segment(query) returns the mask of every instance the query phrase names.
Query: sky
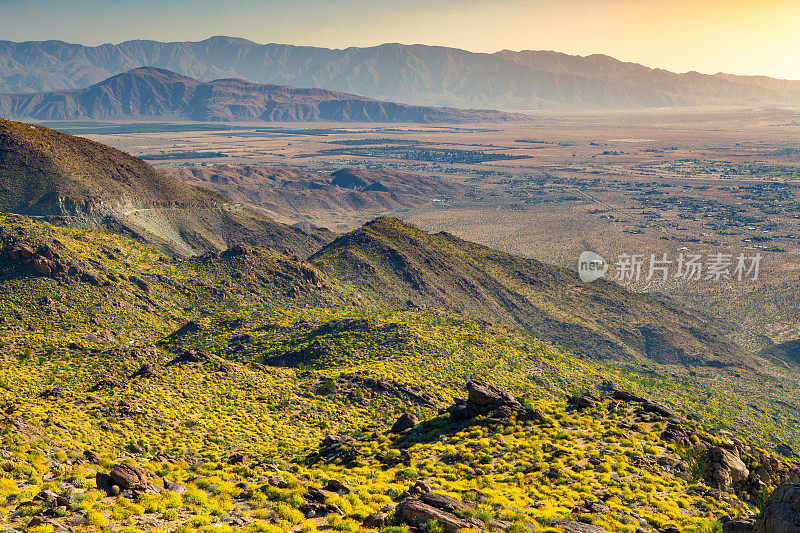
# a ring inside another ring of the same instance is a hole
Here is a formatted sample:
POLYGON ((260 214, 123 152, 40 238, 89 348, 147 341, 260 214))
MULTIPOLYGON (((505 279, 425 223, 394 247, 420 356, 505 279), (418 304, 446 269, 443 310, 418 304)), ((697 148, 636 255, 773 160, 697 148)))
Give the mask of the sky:
POLYGON ((505 50, 551 50, 580 55, 603 53, 623 60, 679 72, 694 70, 705 73, 757 74, 800 80, 800 0, 425 0, 288 0, 197 0, 185 1, 141 0, 0 0, 0 40, 22 41, 54 39, 92 45, 136 39, 171 41, 199 40, 216 35, 243 37, 259 43, 280 43, 341 48, 393 42, 450 46, 478 52, 505 50))

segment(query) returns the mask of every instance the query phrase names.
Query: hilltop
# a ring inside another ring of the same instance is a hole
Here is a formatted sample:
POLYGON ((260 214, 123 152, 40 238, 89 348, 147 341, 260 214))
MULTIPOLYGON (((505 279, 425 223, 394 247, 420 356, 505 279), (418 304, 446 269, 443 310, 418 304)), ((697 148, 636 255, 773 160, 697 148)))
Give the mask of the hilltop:
POLYGON ((140 67, 112 77, 84 89, 26 94, 0 94, 0 113, 3 117, 43 120, 103 120, 141 118, 166 118, 200 121, 303 121, 437 123, 523 120, 525 116, 487 110, 470 110, 406 105, 315 88, 298 88, 281 85, 263 85, 239 79, 219 79, 205 83, 167 70, 151 67, 140 67))
MULTIPOLYGON (((0 375, 2 410, 0 505, 5 526, 46 533, 74 529, 282 532, 331 527, 339 531, 407 531, 433 523, 444 530, 543 531, 719 531, 721 517, 754 517, 774 487, 799 473, 796 462, 769 451, 771 430, 796 443, 794 414, 773 401, 773 388, 745 369, 663 379, 584 358, 514 327, 490 323, 440 308, 381 310, 309 262, 272 250, 242 246, 181 261, 123 235, 60 226, 4 213, 0 217, 0 341, 4 347, 0 375), (748 401, 776 418, 774 429, 747 411, 748 401), (727 424, 754 432, 750 440, 722 429, 727 424), (749 388, 763 385, 766 398, 749 388), (706 401, 712 393, 719 408, 706 401)), ((382 219, 364 231, 393 231, 400 242, 421 232, 382 219)), ((792 402, 800 393, 796 384, 781 382, 780 396, 792 402)), ((542 282, 559 283, 556 271, 542 282)))
POLYGON ((160 173, 146 163, 123 152, 89 140, 64 134, 35 125, 0 120, 0 210, 45 218, 80 227, 102 227, 129 234, 183 255, 223 249, 240 242, 292 249, 302 255, 308 255, 330 239, 329 232, 315 231, 307 232, 277 223, 266 217, 235 204, 220 194, 183 183, 160 173))
POLYGON ((396 307, 410 304, 453 309, 481 319, 518 325, 588 356, 630 360, 644 359, 662 363, 742 365, 746 359, 740 349, 725 339, 710 321, 684 312, 669 303, 628 292, 614 284, 603 281, 592 284, 582 283, 574 272, 497 251, 463 240, 444 232, 431 235, 396 219, 380 218, 357 230, 340 237, 311 257, 310 261, 323 271, 352 286, 378 304, 396 307))
POLYGON ((407 173, 381 170, 345 168, 329 174, 279 167, 257 167, 245 165, 221 165, 213 167, 167 167, 163 171, 184 182, 217 191, 238 202, 245 203, 263 210, 270 216, 295 222, 309 220, 313 221, 346 216, 370 219, 377 213, 415 207, 439 199, 457 196, 469 190, 466 186, 448 180, 407 173))
POLYGON ((146 64, 204 81, 235 77, 261 83, 321 88, 416 105, 523 110, 542 109, 619 109, 705 105, 797 105, 800 101, 800 83, 757 76, 709 75, 694 72, 676 73, 620 61, 605 55, 575 56, 549 51, 502 51, 495 53, 477 53, 450 47, 388 43, 376 46, 338 49, 280 44, 261 44, 243 39, 219 36, 196 42, 129 41, 113 45, 87 46, 56 41, 22 42, 0 41, 0 93, 33 93, 80 89, 146 64))

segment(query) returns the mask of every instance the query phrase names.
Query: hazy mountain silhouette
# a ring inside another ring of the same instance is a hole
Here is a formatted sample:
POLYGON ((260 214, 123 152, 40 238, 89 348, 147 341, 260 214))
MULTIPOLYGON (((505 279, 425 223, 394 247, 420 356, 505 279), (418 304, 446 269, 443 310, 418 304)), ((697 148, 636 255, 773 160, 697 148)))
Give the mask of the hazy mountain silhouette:
POLYGON ((515 109, 556 108, 622 108, 705 104, 800 104, 800 82, 758 77, 672 73, 598 55, 582 57, 544 51, 476 53, 454 48, 420 45, 384 44, 376 47, 336 49, 276 44, 259 44, 240 38, 215 37, 199 42, 163 42, 138 40, 92 47, 55 41, 14 43, 0 40, 0 93, 38 92, 82 88, 131 69, 148 65, 167 69, 204 81, 225 78, 242 78, 252 82, 321 88, 418 105, 515 109))
POLYGON ((465 110, 436 107, 413 106, 381 101, 355 95, 312 88, 304 89, 278 85, 261 85, 238 79, 221 79, 206 83, 167 70, 151 67, 142 67, 117 75, 84 89, 22 94, 0 94, 0 115, 11 118, 48 120, 83 119, 99 120, 148 117, 171 117, 201 121, 318 121, 399 122, 408 123, 516 120, 524 116, 488 110, 465 110))

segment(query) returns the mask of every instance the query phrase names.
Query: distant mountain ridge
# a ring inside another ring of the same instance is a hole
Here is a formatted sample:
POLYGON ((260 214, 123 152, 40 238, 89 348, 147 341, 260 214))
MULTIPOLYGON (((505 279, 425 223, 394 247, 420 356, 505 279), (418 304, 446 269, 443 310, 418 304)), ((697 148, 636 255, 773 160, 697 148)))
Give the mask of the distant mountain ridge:
POLYGON ((708 75, 693 72, 681 74, 619 61, 604 55, 576 56, 547 51, 502 51, 491 54, 437 46, 390 44, 361 48, 332 49, 278 44, 258 44, 241 38, 215 37, 197 42, 163 42, 138 40, 92 47, 58 41, 22 42, 0 41, 0 93, 41 92, 83 88, 130 69, 149 65, 174 71, 203 81, 225 78, 243 78, 250 82, 321 88, 416 105, 489 108, 513 110, 573 108, 628 108, 712 104, 765 105, 800 105, 800 82, 756 76, 708 75))
POLYGON ((429 123, 519 120, 525 117, 496 111, 414 106, 381 101, 355 95, 313 88, 307 89, 276 85, 264 85, 238 79, 220 79, 205 83, 168 70, 143 66, 114 76, 84 89, 22 94, 0 94, 0 116, 19 119, 56 120, 104 120, 138 118, 173 118, 201 121, 307 121, 429 123))

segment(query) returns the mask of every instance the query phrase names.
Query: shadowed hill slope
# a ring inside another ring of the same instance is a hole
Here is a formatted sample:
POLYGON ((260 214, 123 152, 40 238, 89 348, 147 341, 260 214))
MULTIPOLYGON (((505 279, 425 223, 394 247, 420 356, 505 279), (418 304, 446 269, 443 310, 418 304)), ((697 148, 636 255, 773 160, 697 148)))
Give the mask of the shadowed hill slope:
POLYGON ((660 363, 735 365, 748 363, 741 351, 718 333, 710 321, 688 314, 665 302, 628 292, 615 284, 603 281, 587 284, 580 282, 576 274, 563 269, 515 256, 462 240, 446 233, 431 235, 395 219, 380 218, 334 241, 309 259, 313 264, 341 282, 350 284, 370 299, 390 306, 417 305, 450 308, 481 319, 521 325, 539 337, 550 339, 585 355, 602 358, 651 360, 660 363))
POLYGON ((328 232, 309 233, 280 224, 235 204, 220 194, 179 182, 160 173, 144 162, 123 152, 82 138, 66 135, 40 126, 0 120, 0 210, 55 220, 75 226, 105 228, 130 234, 162 246, 172 252, 189 255, 211 250, 223 250, 238 242, 288 248, 302 255, 307 255, 331 239, 328 232))

